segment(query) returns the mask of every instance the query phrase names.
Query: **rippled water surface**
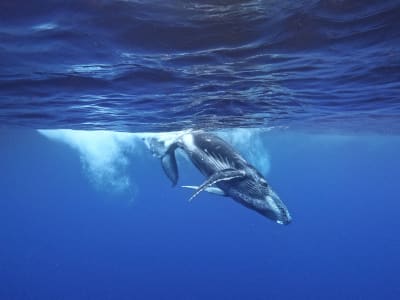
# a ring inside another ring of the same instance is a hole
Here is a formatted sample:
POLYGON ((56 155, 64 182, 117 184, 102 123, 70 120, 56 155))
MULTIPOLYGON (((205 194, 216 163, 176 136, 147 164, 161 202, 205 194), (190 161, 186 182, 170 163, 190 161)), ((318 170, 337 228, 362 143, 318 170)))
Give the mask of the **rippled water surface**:
POLYGON ((400 133, 400 3, 396 1, 311 1, 254 1, 43 1, 37 2, 15 1, 1 1, 0 6, 0 127, 107 129, 127 131, 173 130, 195 127, 210 128, 233 127, 264 127, 277 126, 296 129, 334 131, 349 130, 400 133))

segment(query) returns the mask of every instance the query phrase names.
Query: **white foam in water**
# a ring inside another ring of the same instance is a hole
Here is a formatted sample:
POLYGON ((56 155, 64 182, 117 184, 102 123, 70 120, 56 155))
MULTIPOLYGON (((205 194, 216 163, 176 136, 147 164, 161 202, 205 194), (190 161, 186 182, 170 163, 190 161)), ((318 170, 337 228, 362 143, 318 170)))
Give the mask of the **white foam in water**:
MULTIPOLYGON (((144 144, 151 152, 154 156, 158 157, 162 155, 167 147, 178 137, 186 131, 174 132, 148 133, 126 133, 107 131, 95 131, 67 130, 63 129, 61 130, 39 130, 40 133, 50 139, 62 142, 68 145, 79 152, 83 168, 90 181, 99 189, 114 192, 124 192, 129 191, 133 194, 136 194, 137 188, 135 181, 129 173, 129 167, 133 167, 131 163, 134 158, 144 154, 140 151, 140 146, 144 144)), ((264 174, 268 173, 269 167, 269 158, 261 137, 261 131, 256 129, 235 129, 217 133, 230 143, 264 174)), ((156 172, 162 172, 161 165, 159 170, 153 170, 156 172)))
POLYGON ((86 174, 90 180, 96 187, 110 191, 118 192, 135 189, 134 182, 129 178, 127 170, 129 162, 129 153, 134 152, 136 140, 132 134, 107 131, 88 131, 66 130, 39 130, 40 133, 53 140, 60 141, 67 144, 79 152, 82 164, 86 174))
POLYGON ((135 194, 137 190, 136 182, 129 173, 129 165, 132 158, 142 154, 139 146, 144 143, 151 152, 157 156, 163 154, 164 149, 172 143, 181 132, 159 133, 127 133, 108 131, 93 131, 75 130, 59 129, 57 130, 39 130, 40 133, 50 139, 62 142, 68 145, 79 152, 83 168, 90 181, 99 189, 111 192, 124 192, 128 191, 135 194), (155 149, 153 143, 149 142, 154 140, 159 141, 161 148, 155 149))

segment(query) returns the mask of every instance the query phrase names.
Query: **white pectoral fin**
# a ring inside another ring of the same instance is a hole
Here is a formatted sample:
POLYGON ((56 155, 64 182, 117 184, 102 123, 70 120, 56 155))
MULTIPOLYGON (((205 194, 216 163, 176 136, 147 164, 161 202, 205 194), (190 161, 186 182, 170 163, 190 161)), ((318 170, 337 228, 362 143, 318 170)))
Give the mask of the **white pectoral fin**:
POLYGON ((203 184, 198 187, 197 188, 195 193, 190 197, 189 202, 190 202, 200 193, 208 188, 210 188, 215 184, 221 181, 228 181, 233 179, 240 178, 245 176, 245 172, 241 170, 237 170, 229 169, 228 170, 224 170, 219 172, 217 172, 209 177, 203 184))
POLYGON ((180 187, 191 189, 197 190, 198 188, 198 186, 190 186, 184 185, 186 186, 182 186, 180 187))
MULTIPOLYGON (((226 195, 224 191, 221 189, 217 187, 209 186, 204 189, 204 191, 215 194, 224 196, 226 195)), ((182 186, 183 188, 187 188, 197 190, 199 189, 199 186, 182 186)))

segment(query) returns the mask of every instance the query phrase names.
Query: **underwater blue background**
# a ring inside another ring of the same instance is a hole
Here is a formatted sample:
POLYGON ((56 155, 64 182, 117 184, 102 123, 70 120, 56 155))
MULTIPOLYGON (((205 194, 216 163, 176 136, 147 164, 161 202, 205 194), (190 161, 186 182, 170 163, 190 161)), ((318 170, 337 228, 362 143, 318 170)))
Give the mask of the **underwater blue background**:
POLYGON ((400 299, 400 192, 400 1, 337 0, 161 1, 104 1, 100 0, 38 1, 2 0, 0 9, 0 299, 382 299, 400 299), (186 202, 193 192, 178 185, 198 185, 205 179, 184 158, 180 158, 180 182, 174 189, 163 173, 160 163, 139 139, 116 138, 112 132, 166 132, 191 128, 225 132, 225 137, 234 137, 234 147, 255 164, 288 207, 293 217, 291 225, 280 226, 226 198, 203 193, 191 203, 186 202), (58 129, 84 130, 66 133, 58 129), (47 134, 39 129, 57 130, 47 134))
MULTIPOLYGON (((129 193, 115 193, 93 187, 82 168, 78 152, 64 144, 50 140, 33 131, 2 131, 0 154, 2 161, 0 216, 0 299, 294 299, 397 299, 399 295, 400 239, 398 231, 400 225, 398 184, 400 161, 397 157, 400 146, 400 138, 388 136, 334 136, 285 133, 265 133, 262 138, 270 156, 271 166, 267 179, 290 209, 294 221, 287 226, 278 225, 224 197, 203 193, 191 203, 186 202, 192 192, 178 187, 172 188, 157 159, 139 147, 130 160, 129 175, 135 179, 138 189, 132 202, 129 193)), ((180 184, 200 184, 202 178, 192 166, 183 160, 180 184)))

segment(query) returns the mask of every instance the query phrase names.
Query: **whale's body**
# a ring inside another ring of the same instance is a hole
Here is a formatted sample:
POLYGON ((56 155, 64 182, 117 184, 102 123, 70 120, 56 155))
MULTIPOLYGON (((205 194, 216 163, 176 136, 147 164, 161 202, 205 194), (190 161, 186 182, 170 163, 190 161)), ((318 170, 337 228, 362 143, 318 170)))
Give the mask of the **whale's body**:
POLYGON ((174 151, 178 148, 182 149, 201 173, 208 179, 200 186, 184 186, 196 190, 195 194, 189 199, 191 200, 201 192, 205 191, 230 197, 241 204, 281 224, 287 224, 291 222, 291 217, 286 207, 279 198, 272 190, 263 176, 226 142, 215 135, 201 131, 192 131, 181 136, 170 145, 166 152, 162 157, 162 165, 166 174, 175 186, 178 180, 178 170, 174 151))

